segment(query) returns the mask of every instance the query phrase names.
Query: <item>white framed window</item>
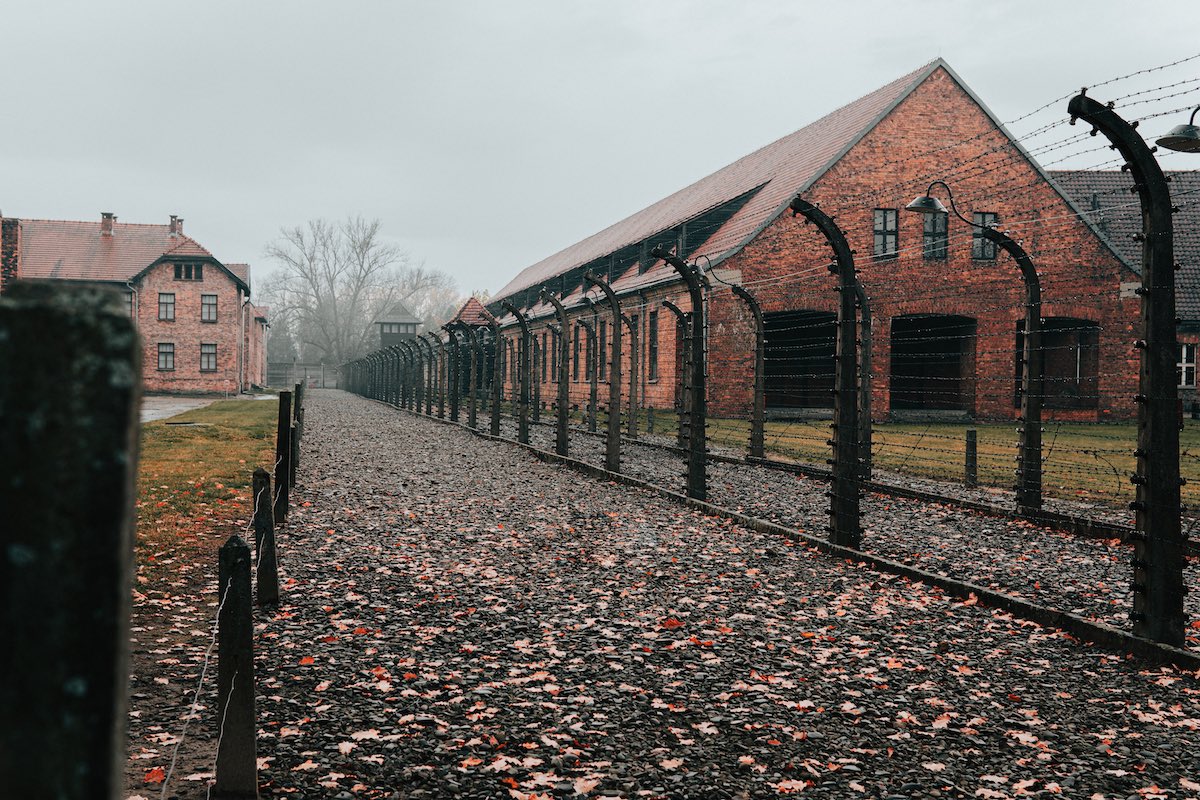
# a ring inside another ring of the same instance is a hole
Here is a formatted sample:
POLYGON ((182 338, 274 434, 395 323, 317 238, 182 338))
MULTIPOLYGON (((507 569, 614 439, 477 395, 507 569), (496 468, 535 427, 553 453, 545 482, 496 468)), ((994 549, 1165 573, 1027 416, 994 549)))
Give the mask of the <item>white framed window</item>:
POLYGON ((1197 343, 1179 343, 1178 348, 1177 373, 1178 384, 1179 388, 1196 388, 1196 369, 1197 343))

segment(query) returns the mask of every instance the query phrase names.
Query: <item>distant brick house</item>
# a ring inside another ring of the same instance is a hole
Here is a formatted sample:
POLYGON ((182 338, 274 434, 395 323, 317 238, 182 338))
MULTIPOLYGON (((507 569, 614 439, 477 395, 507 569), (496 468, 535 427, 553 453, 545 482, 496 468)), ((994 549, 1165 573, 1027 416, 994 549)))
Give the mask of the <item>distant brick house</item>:
POLYGON ((960 211, 977 222, 997 224, 1028 250, 1041 274, 1047 417, 1085 421, 1133 416, 1139 358, 1132 346, 1139 317, 1139 257, 1117 246, 1096 210, 1042 169, 950 67, 939 58, 519 273, 489 303, 510 340, 518 334, 514 319, 497 302, 507 298, 530 316, 538 340, 554 310, 537 298, 543 287, 555 293, 570 311, 571 399, 576 406, 585 402, 590 361, 578 319, 596 323, 599 351, 607 354, 608 304, 589 309, 584 296, 599 297, 581 281, 587 269, 609 280, 640 340, 634 363, 626 329, 621 380, 638 382, 639 405, 669 408, 679 396, 680 330, 664 299, 689 313, 689 295, 673 269, 649 254, 659 244, 706 268, 714 284, 707 294, 708 404, 715 415, 740 416, 749 413, 753 381, 753 327, 748 308, 725 284, 740 284, 755 293, 763 308, 767 332, 766 398, 769 414, 786 415, 827 410, 832 404, 835 296, 828 244, 788 208, 798 193, 835 217, 853 247, 860 279, 870 297, 873 322, 872 411, 876 418, 926 416, 1004 419, 1018 416, 1019 346, 1024 316, 1024 290, 1017 265, 958 219, 907 213, 903 207, 937 178, 951 184, 960 211))
POLYGON ((127 307, 143 339, 143 377, 147 392, 239 392, 265 385, 264 335, 268 310, 250 303, 250 267, 245 264, 224 264, 182 231, 182 220, 174 216, 164 225, 118 223, 114 214, 103 213, 99 222, 86 222, 0 218, 0 292, 13 280, 64 281, 112 286, 123 293, 127 307))

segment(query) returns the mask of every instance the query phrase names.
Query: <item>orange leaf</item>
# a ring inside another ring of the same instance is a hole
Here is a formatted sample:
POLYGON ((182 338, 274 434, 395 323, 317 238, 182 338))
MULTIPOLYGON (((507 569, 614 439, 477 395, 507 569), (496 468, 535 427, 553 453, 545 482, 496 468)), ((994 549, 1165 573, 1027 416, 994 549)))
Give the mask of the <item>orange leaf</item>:
POLYGON ((663 628, 670 629, 676 629, 681 627, 685 624, 677 619, 672 617, 664 620, 661 624, 663 628))
POLYGON ((310 656, 305 656, 300 659, 299 662, 300 665, 311 665, 315 663, 315 659, 310 656))
POLYGON ((166 775, 162 767, 156 767, 145 772, 144 783, 151 784, 158 784, 164 782, 166 775))

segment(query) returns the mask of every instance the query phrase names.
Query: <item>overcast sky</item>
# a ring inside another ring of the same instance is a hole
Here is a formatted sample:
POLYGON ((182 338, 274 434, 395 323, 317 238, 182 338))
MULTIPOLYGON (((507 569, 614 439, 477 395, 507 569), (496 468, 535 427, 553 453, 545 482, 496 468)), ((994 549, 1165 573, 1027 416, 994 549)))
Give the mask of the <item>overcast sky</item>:
MULTIPOLYGON (((1200 54, 1200 2, 1029 2, 827 2, 667 0, 412 2, 354 1, 36 2, 6 5, 0 37, 0 212, 14 217, 92 220, 111 210, 124 222, 165 222, 172 212, 186 217, 185 230, 224 262, 249 262, 260 280, 271 267, 262 252, 282 228, 314 218, 378 217, 387 235, 415 258, 454 275, 463 291, 499 288, 523 268, 941 55, 1002 120, 1012 120, 1081 86, 1200 54)), ((1200 76, 1198 60, 1091 92, 1098 100, 1200 76)), ((1160 106, 1200 104, 1195 82, 1160 106)), ((1061 118, 1064 100, 1038 119, 1061 118)), ((1184 114, 1160 119, 1162 128, 1187 120, 1184 114)), ((1033 127, 1032 119, 1013 127, 1018 136, 1033 127)))

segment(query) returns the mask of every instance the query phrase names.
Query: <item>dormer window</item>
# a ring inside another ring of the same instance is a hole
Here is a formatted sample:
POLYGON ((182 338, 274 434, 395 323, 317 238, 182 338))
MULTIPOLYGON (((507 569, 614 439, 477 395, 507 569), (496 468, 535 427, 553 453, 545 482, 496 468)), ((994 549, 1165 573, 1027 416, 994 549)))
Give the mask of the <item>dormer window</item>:
POLYGON ((174 265, 175 275, 175 280, 203 281, 203 263, 185 263, 177 263, 174 265))

